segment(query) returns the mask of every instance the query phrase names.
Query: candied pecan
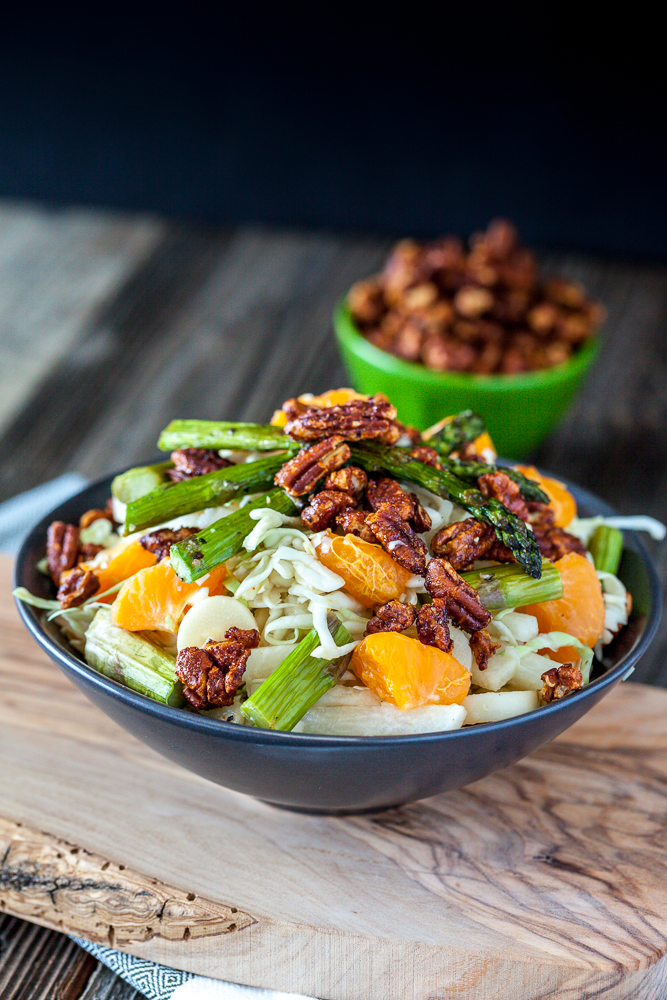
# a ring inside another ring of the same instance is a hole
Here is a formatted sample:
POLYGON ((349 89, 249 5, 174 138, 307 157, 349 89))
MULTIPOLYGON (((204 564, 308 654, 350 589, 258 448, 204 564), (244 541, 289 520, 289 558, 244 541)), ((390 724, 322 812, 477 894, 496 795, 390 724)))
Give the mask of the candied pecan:
POLYGON ((351 287, 347 296, 347 302, 355 322, 362 326, 377 324, 386 310, 381 286, 375 278, 357 282, 351 287))
POLYGON ((54 582, 58 585, 61 573, 75 566, 78 556, 80 535, 79 530, 76 526, 60 521, 53 521, 47 531, 47 559, 49 571, 54 582))
POLYGON ((520 487, 505 472, 497 471, 484 474, 478 478, 478 482, 480 490, 484 496, 498 499, 507 509, 525 521, 529 519, 527 506, 521 494, 520 487))
POLYGON ((419 611, 417 617, 417 631, 419 639, 423 644, 434 646, 446 652, 451 652, 453 645, 449 629, 449 616, 446 603, 443 599, 434 598, 431 604, 425 604, 419 611))
POLYGON ((427 547, 422 539, 413 530, 406 521, 397 516, 392 508, 387 505, 382 505, 378 511, 367 515, 366 522, 375 536, 394 560, 413 574, 424 575, 426 564, 427 547))
POLYGON ((356 508, 357 502, 350 494, 336 490, 325 490, 312 497, 309 504, 301 512, 301 522, 312 531, 320 531, 330 526, 338 514, 345 509, 356 508))
POLYGON ((495 533, 491 527, 479 521, 472 519, 468 519, 452 523, 440 529, 430 542, 434 556, 446 558, 453 568, 457 571, 469 566, 477 560, 484 557, 495 540, 495 533))
POLYGON ((568 694, 579 689, 583 686, 583 679, 581 671, 570 662, 558 667, 551 668, 541 675, 543 683, 541 694, 542 700, 547 703, 563 698, 568 694))
POLYGON ((491 545, 485 554, 485 558, 499 563, 511 563, 516 561, 515 557, 511 549, 495 537, 491 545))
POLYGON ((86 600, 94 595, 99 588, 99 580, 93 572, 77 566, 61 573, 59 588, 57 594, 62 609, 67 609, 79 606, 86 600))
POLYGON ((483 628, 473 632, 470 638, 470 646, 476 661, 480 670, 484 670, 487 668, 489 659, 495 652, 499 648, 500 644, 492 639, 487 630, 483 628))
POLYGON ((416 614, 414 607, 395 600, 383 605, 376 607, 374 611, 374 616, 369 622, 365 631, 365 635, 381 632, 403 632, 414 623, 416 614))
POLYGON ((282 411, 287 416, 288 420, 292 419, 301 414, 306 412, 312 408, 310 402, 304 402, 297 398, 292 398, 285 401, 282 406, 282 411))
POLYGON ((412 445, 418 445, 422 443, 422 436, 420 431, 416 428, 412 426, 402 424, 400 421, 396 420, 392 422, 394 427, 400 432, 400 436, 407 444, 408 440, 412 445))
POLYGON ((414 512, 414 503, 409 494, 393 479, 386 477, 369 480, 366 489, 366 499, 372 510, 376 512, 384 505, 389 505, 396 516, 401 519, 406 521, 410 519, 414 512))
POLYGON ((334 524, 339 529, 348 534, 352 534, 364 540, 375 544, 377 540, 371 529, 366 522, 367 515, 360 511, 347 508, 336 516, 334 524))
POLYGON ((196 533, 198 529, 185 527, 177 529, 162 528, 146 534, 139 539, 141 546, 148 551, 156 555, 158 562, 169 556, 171 546, 196 533))
POLYGON ((351 454, 350 449, 341 436, 332 436, 308 448, 303 448, 296 456, 285 463, 275 477, 275 483, 293 496, 302 496, 311 491, 319 480, 330 472, 338 469, 348 461, 351 454))
POLYGON ((420 356, 423 337, 423 333, 419 324, 413 319, 406 319, 391 343, 390 352, 400 358, 411 361, 416 361, 420 356))
POLYGON ((325 480, 324 485, 324 490, 336 490, 348 493, 352 496, 356 497, 361 494, 366 487, 368 480, 366 472, 362 469, 355 466, 348 466, 329 474, 325 480))
POLYGON ((113 523, 113 516, 110 510, 106 509, 91 509, 82 514, 79 520, 79 528, 84 529, 90 526, 96 520, 104 519, 113 523))
POLYGON ((569 552, 575 552, 585 556, 585 548, 577 537, 557 527, 553 527, 545 531, 535 528, 534 533, 537 544, 543 557, 554 563, 569 552))
POLYGON ((442 466, 439 455, 435 448, 427 445, 416 445, 410 452, 410 457, 415 460, 438 469, 442 469, 442 466))
POLYGON ((457 312, 462 316, 472 318, 477 318, 490 311, 494 303, 494 297, 491 291, 486 288, 473 285, 466 285, 459 289, 454 298, 454 306, 457 312))
POLYGON ((381 443, 390 446, 395 445, 403 434, 403 425, 397 421, 393 420, 389 422, 388 429, 378 435, 377 440, 381 443))
POLYGON ((312 408, 288 421, 284 431, 293 438, 298 440, 315 441, 334 435, 340 436, 345 440, 356 440, 376 438, 388 432, 390 428, 390 422, 396 418, 396 409, 380 393, 367 400, 352 400, 345 404, 323 408, 312 408))
POLYGON ((104 549, 104 546, 92 543, 85 543, 80 545, 78 554, 77 563, 79 565, 91 561, 98 553, 104 549))
POLYGON ((176 482, 195 477, 225 468, 233 464, 226 459, 221 457, 215 449, 199 448, 182 448, 171 453, 171 458, 176 468, 167 470, 167 474, 172 481, 176 482))
POLYGON ((527 501, 528 516, 528 520, 535 531, 546 531, 554 527, 555 513, 554 508, 548 504, 537 501, 527 501))
POLYGON ((425 585, 428 593, 434 598, 440 598, 445 601, 451 620, 458 626, 469 632, 474 632, 487 626, 491 620, 491 615, 483 606, 476 591, 462 579, 447 560, 440 558, 432 558, 427 567, 425 585))
POLYGON ((184 685, 184 696, 197 710, 231 705, 244 673, 251 649, 256 648, 259 642, 258 630, 242 630, 231 627, 225 634, 225 640, 220 642, 210 641, 201 649, 197 647, 187 647, 179 652, 176 662, 176 674, 184 685))
POLYGON ((413 511, 412 515, 408 520, 411 525, 417 533, 423 533, 430 530, 432 524, 430 516, 421 504, 416 493, 412 492, 409 496, 413 503, 413 511))

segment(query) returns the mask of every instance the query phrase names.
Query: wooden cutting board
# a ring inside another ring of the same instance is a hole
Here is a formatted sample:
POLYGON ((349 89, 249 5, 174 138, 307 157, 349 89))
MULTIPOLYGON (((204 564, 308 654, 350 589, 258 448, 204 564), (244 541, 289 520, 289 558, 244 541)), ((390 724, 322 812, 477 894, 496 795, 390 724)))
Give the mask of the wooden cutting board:
POLYGON ((378 814, 347 818, 312 817, 279 810, 215 786, 169 763, 124 732, 85 699, 41 653, 21 624, 10 597, 10 566, 0 560, 0 906, 14 915, 176 967, 223 979, 336 1000, 572 1000, 665 997, 667 984, 667 691, 624 684, 562 737, 524 761, 463 790, 378 814))

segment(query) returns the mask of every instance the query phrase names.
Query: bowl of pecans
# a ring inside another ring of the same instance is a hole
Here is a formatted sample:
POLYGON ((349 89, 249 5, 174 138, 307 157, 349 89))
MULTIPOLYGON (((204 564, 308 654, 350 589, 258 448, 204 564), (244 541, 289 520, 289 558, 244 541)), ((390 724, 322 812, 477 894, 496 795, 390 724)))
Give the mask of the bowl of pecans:
POLYGON ((516 228, 505 220, 494 220, 484 233, 473 235, 468 249, 458 237, 447 236, 426 245, 406 239, 395 245, 380 274, 356 283, 334 311, 334 328, 345 364, 359 392, 383 392, 396 403, 401 421, 425 430, 445 412, 454 413, 468 406, 483 416, 500 453, 517 458, 535 448, 563 415, 595 359, 599 346, 597 332, 604 318, 604 308, 588 299, 582 286, 563 278, 541 279, 534 253, 520 244, 516 228))

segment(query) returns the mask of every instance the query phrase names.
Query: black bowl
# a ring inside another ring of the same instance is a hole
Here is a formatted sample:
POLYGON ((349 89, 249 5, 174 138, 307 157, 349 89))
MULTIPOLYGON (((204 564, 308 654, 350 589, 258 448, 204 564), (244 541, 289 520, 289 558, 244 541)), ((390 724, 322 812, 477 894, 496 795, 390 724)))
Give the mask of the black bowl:
MULTIPOLYGON (((54 623, 45 623, 43 613, 18 601, 20 614, 31 634, 61 669, 94 703, 130 733, 170 759, 212 781, 279 806, 308 812, 344 813, 374 810, 409 802, 466 785, 516 761, 553 739, 587 712, 617 683, 628 676, 654 636, 660 617, 660 585, 651 558, 635 533, 626 531, 624 556, 619 574, 633 596, 634 607, 629 624, 606 650, 605 663, 597 666, 592 682, 584 689, 539 710, 501 722, 481 725, 450 732, 390 737, 342 737, 274 732, 217 721, 155 702, 96 672, 67 644, 54 623)), ((113 476, 95 483, 59 507, 37 524, 22 546, 15 565, 15 584, 43 597, 53 596, 50 582, 35 566, 44 555, 47 526, 55 519, 76 523, 83 511, 104 506, 113 476)), ((615 514, 607 504, 581 488, 568 484, 583 516, 615 514)))

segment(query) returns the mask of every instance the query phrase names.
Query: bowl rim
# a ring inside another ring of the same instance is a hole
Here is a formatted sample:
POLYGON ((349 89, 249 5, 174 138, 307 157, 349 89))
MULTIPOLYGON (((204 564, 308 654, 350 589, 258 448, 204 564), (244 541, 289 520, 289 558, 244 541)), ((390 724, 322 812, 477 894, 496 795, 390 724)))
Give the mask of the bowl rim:
MULTIPOLYGON (((57 643, 46 630, 42 620, 43 612, 15 598, 21 618, 34 639, 65 672, 77 675, 86 685, 99 689, 106 695, 164 723, 240 742, 261 743, 265 745, 309 745, 312 749, 376 748, 380 745, 405 746, 457 739, 475 739, 479 733, 502 733, 506 730, 527 725, 536 718, 536 710, 496 722, 446 731, 380 736, 342 736, 287 732, 256 728, 209 718, 155 701, 96 671, 66 647, 65 640, 57 643)), ((646 573, 651 604, 642 634, 618 664, 580 690, 563 699, 537 709, 541 716, 570 710, 570 706, 608 688, 631 674, 635 665, 649 646, 657 630, 661 615, 661 586, 653 559, 636 532, 624 530, 624 534, 640 557, 646 573)), ((16 557, 13 570, 13 587, 24 586, 24 571, 30 563, 30 554, 36 545, 44 545, 47 527, 64 507, 104 487, 110 488, 114 475, 99 478, 57 506, 34 526, 24 540, 16 557)), ((614 516, 618 513, 600 497, 560 476, 556 476, 570 490, 574 489, 576 499, 594 507, 604 516, 614 516)), ((554 474, 538 469, 545 475, 553 478, 554 474)))
POLYGON ((337 302, 332 315, 333 326, 339 345, 353 353, 357 358, 387 374, 408 379, 412 382, 437 387, 446 384, 453 388, 490 394, 513 390, 555 388, 583 376, 598 355, 601 345, 599 331, 595 332, 578 352, 562 363, 549 368, 513 375, 436 371, 416 362, 404 360, 384 351, 368 341, 353 321, 346 299, 342 298, 337 302))

